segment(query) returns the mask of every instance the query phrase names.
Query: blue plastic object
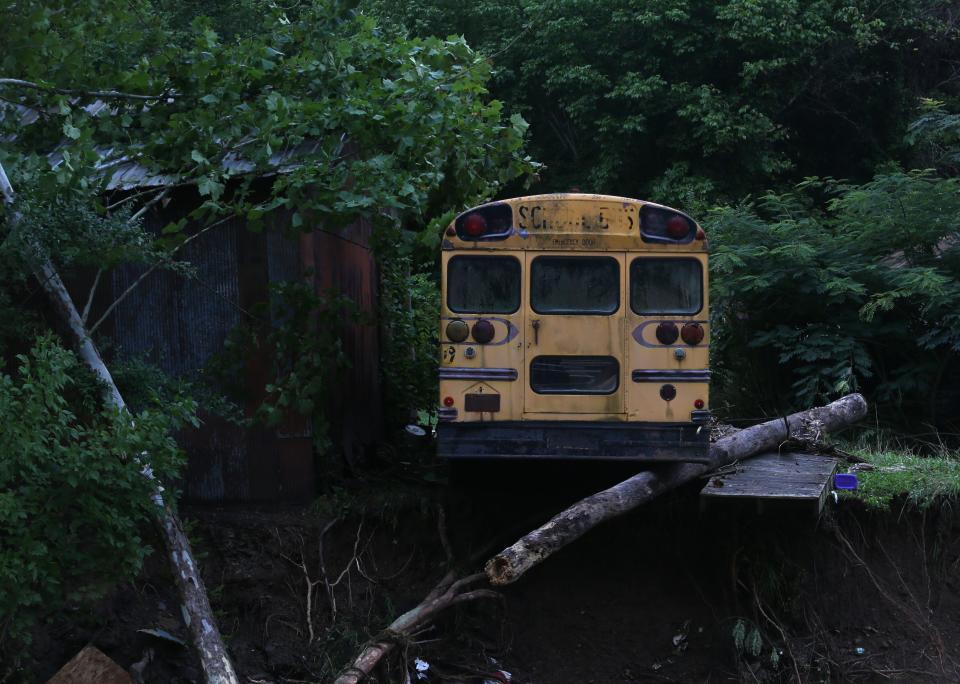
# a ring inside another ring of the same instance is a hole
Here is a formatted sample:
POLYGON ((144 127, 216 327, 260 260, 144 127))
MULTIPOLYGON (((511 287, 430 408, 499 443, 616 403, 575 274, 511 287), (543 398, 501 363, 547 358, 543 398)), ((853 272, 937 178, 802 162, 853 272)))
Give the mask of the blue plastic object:
POLYGON ((834 488, 841 490, 854 490, 858 488, 858 483, 856 474, 850 473, 836 473, 834 476, 834 488))

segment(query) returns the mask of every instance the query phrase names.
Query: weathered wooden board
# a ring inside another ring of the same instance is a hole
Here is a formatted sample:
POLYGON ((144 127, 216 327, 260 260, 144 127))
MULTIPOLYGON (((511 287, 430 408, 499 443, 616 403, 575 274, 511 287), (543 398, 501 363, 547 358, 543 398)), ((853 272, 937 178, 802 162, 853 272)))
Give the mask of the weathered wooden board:
POLYGON ((705 504, 715 501, 737 499, 750 499, 758 501, 784 501, 807 502, 816 507, 817 513, 821 510, 832 487, 832 478, 837 469, 837 459, 819 455, 797 452, 781 454, 772 452, 759 455, 739 463, 728 471, 711 477, 701 492, 701 501, 705 504))

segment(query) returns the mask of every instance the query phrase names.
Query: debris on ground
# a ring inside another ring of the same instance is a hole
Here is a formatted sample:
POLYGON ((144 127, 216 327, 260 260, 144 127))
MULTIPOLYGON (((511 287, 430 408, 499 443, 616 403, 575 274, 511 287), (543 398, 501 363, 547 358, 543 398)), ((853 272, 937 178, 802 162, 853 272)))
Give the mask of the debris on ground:
POLYGON ((130 676, 123 668, 101 651, 92 645, 88 645, 84 648, 58 671, 52 678, 48 680, 47 684, 133 684, 130 676))

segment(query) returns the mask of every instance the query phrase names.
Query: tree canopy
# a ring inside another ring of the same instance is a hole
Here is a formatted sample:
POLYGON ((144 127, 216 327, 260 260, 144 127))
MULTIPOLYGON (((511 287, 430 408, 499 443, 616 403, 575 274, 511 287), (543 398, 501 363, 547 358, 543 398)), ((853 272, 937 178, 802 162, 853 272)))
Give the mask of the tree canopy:
POLYGON ((815 2, 776 0, 522 0, 463 3, 453 0, 371 0, 376 11, 420 35, 464 35, 471 45, 491 56, 496 68, 494 92, 532 124, 531 151, 547 166, 543 176, 547 190, 565 190, 570 186, 691 206, 691 200, 705 204, 814 175, 867 179, 877 163, 903 158, 902 131, 914 113, 917 95, 957 87, 957 30, 950 3, 939 0, 819 0, 815 2))
POLYGON ((335 0, 303 4, 286 11, 265 3, 245 3, 239 8, 250 16, 246 31, 221 36, 211 19, 170 13, 169 2, 90 0, 79 3, 26 2, 8 5, 0 33, 4 49, 0 90, 5 106, 2 125, 4 163, 19 184, 32 183, 31 196, 53 202, 68 197, 99 208, 111 178, 110 166, 137 163, 146 178, 162 177, 168 185, 196 187, 208 212, 240 214, 254 221, 282 205, 295 210, 295 226, 309 213, 312 222, 342 222, 366 215, 382 226, 398 226, 404 219, 419 222, 486 197, 504 183, 534 167, 519 153, 526 125, 518 115, 505 119, 500 103, 487 97, 488 63, 473 52, 462 39, 406 39, 384 33, 372 19, 335 0), (251 184, 266 175, 274 178, 268 197, 252 199, 251 184), (48 160, 53 153, 63 161, 51 170, 48 160))
MULTIPOLYGON (((31 622, 104 588, 107 581, 136 572, 147 548, 136 530, 153 506, 142 463, 132 456, 150 450, 158 476, 173 480, 181 460, 171 431, 194 419, 195 402, 180 396, 179 386, 168 397, 154 374, 143 388, 151 395, 132 420, 101 404, 96 380, 52 336, 32 273, 37 261, 48 259, 66 275, 80 266, 102 271, 128 261, 179 269, 174 253, 194 229, 215 228, 224 217, 241 217, 256 231, 274 211, 284 211, 294 229, 308 230, 366 219, 374 225, 374 242, 382 259, 402 260, 438 245, 437 221, 462 207, 479 202, 537 167, 522 152, 527 123, 488 95, 490 65, 460 38, 409 38, 384 30, 348 2, 317 0, 282 9, 269 2, 176 3, 163 0, 25 0, 0 7, 0 161, 16 189, 17 201, 0 209, 0 432, 17 457, 0 456, 0 574, 11 588, 0 592, 0 650, 29 635, 31 622), (144 212, 183 188, 196 194, 199 208, 155 235, 142 226, 144 212)), ((331 365, 311 309, 295 319, 305 326, 293 340, 288 327, 267 340, 309 376, 283 400, 309 407, 322 376, 317 369, 331 365)))

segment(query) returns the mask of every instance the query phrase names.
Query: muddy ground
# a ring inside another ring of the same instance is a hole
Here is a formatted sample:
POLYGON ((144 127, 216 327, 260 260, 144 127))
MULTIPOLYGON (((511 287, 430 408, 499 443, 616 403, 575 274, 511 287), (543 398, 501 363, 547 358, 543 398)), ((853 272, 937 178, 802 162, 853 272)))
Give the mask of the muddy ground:
MULTIPOLYGON (((513 682, 534 684, 664 682, 960 681, 960 518, 949 504, 923 512, 898 507, 886 513, 867 512, 855 502, 842 502, 818 520, 809 509, 737 507, 701 510, 695 487, 683 489, 588 534, 502 592, 503 600, 464 604, 400 649, 380 675, 381 681, 404 682, 403 666, 419 658, 431 665, 424 682, 481 681, 499 669, 511 672, 513 682)), ((406 482, 400 477, 357 483, 308 506, 277 508, 188 507, 184 509, 222 629, 243 682, 329 682, 363 642, 380 632, 394 616, 416 604, 446 571, 448 550, 465 573, 477 568, 464 563, 470 555, 499 549, 596 485, 569 472, 512 488, 478 486, 473 492, 406 482), (448 544, 441 539, 438 510, 443 507, 448 544), (306 611, 308 582, 312 585, 310 620, 306 611)), ((175 638, 185 638, 163 559, 154 556, 136 582, 120 587, 95 610, 66 615, 42 630, 24 663, 26 680, 42 682, 86 643, 93 643, 147 683, 197 682, 200 669, 186 648, 142 629, 161 630, 175 638)))

